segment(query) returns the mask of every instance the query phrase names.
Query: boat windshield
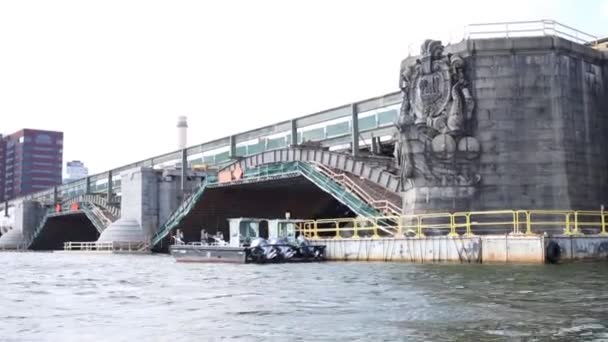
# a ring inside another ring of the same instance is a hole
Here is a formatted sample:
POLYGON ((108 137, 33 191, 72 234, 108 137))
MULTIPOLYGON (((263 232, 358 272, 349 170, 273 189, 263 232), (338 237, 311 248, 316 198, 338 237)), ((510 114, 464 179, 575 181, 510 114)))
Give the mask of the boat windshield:
POLYGON ((248 221, 241 221, 239 225, 239 228, 240 238, 242 242, 249 243, 251 242, 252 238, 257 238, 258 236, 258 222, 248 221))
POLYGON ((279 222, 278 225, 278 236, 283 238, 294 239, 295 237, 295 223, 291 222, 279 222))

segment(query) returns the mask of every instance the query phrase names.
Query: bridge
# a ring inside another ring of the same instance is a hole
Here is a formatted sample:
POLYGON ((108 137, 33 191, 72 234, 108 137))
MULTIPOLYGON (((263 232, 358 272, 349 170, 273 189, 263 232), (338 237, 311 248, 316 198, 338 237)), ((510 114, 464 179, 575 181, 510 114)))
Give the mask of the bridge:
POLYGON ((310 219, 350 218, 367 219, 382 217, 382 224, 375 223, 373 237, 392 237, 402 235, 402 221, 424 213, 490 211, 507 208, 515 212, 524 207, 533 210, 595 210, 608 201, 608 160, 606 131, 608 123, 601 114, 608 112, 608 53, 595 48, 593 40, 579 31, 548 21, 535 22, 509 23, 500 38, 492 35, 496 30, 473 25, 466 39, 446 47, 436 40, 425 40, 420 55, 405 58, 400 69, 401 90, 156 156, 0 204, 0 211, 15 207, 15 227, 0 237, 0 249, 60 249, 66 241, 97 242, 106 246, 137 246, 142 249, 166 250, 172 234, 179 228, 187 241, 199 240, 201 230, 227 233, 227 217, 282 217, 288 212, 293 218, 310 219), (539 28, 527 33, 533 23, 540 24, 539 28))

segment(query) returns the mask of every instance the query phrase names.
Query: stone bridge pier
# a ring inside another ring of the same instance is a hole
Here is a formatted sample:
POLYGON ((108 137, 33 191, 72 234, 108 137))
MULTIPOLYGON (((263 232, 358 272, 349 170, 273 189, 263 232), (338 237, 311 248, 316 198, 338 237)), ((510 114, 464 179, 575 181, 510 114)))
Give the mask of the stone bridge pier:
POLYGON ((159 170, 143 167, 138 167, 121 173, 121 190, 122 194, 121 205, 121 217, 106 228, 99 237, 98 242, 133 243, 149 244, 152 236, 156 233, 158 229, 178 207, 186 196, 201 182, 202 175, 195 172, 190 172, 182 190, 181 170, 159 170))
POLYGON ((15 204, 15 219, 13 228, 0 237, 0 250, 5 249, 20 249, 27 248, 32 239, 35 229, 40 223, 45 214, 46 209, 40 202, 34 201, 22 201, 15 204))

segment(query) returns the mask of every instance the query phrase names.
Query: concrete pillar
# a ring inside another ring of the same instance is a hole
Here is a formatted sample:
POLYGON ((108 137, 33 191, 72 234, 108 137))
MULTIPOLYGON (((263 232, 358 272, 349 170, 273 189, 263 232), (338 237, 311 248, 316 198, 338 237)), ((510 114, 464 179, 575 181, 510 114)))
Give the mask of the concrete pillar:
POLYGON ((155 233, 158 226, 158 186, 157 175, 153 169, 141 167, 129 170, 121 173, 121 190, 122 194, 121 209, 121 218, 127 220, 135 220, 141 229, 146 241, 155 233))
POLYGON ((0 249, 9 249, 28 248, 35 230, 41 222, 47 210, 38 201, 23 201, 14 203, 15 207, 14 216, 14 226, 10 231, 0 237, 0 249))
POLYGON ((182 164, 181 171, 181 187, 182 195, 184 195, 187 189, 187 174, 188 166, 187 153, 187 149, 183 149, 182 152, 182 157, 181 166, 182 164))
POLYGON ((291 120, 291 145, 294 146, 298 145, 297 123, 297 121, 298 120, 295 119, 291 120))
POLYGON ((236 141, 235 136, 230 136, 229 139, 229 156, 230 158, 234 158, 237 157, 236 154, 236 141))
POLYGON ((352 141, 351 145, 352 149, 352 156, 356 158, 359 154, 359 139, 358 116, 357 107, 356 103, 352 103, 354 104, 351 104, 351 137, 352 141))
POLYGON ((85 179, 85 194, 89 194, 91 193, 90 189, 91 191, 90 185, 91 181, 90 176, 87 176, 85 179))
POLYGON ((113 183, 112 176, 112 171, 108 171, 107 180, 107 195, 106 193, 108 203, 111 203, 113 195, 113 186, 112 181, 113 183))
POLYGON ((54 186, 53 189, 53 205, 57 204, 59 201, 58 190, 57 186, 54 186))

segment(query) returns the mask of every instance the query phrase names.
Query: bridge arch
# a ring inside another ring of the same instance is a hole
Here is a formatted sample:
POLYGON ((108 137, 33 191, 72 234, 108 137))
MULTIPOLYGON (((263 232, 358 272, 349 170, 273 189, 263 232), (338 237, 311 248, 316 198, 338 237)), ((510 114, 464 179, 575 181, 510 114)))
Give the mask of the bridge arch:
POLYGON ((27 248, 37 250, 50 250, 63 249, 63 243, 69 241, 96 241, 101 232, 120 217, 120 209, 115 204, 107 202, 103 196, 90 194, 66 199, 61 203, 51 207, 41 208, 43 212, 38 221, 34 222, 33 231, 22 232, 21 229, 13 229, 0 237, 0 248, 9 249, 20 249, 27 248))
POLYGON ((295 147, 265 152, 239 159, 222 168, 219 172, 218 181, 206 182, 171 215, 152 240, 152 245, 157 247, 160 242, 165 247, 169 244, 171 232, 180 228, 188 241, 196 241, 202 225, 211 222, 216 226, 224 224, 225 218, 240 217, 251 217, 270 218, 283 217, 285 211, 290 211, 294 218, 313 218, 334 217, 346 215, 371 217, 385 214, 388 209, 392 214, 401 212, 401 197, 393 190, 399 189, 398 177, 392 173, 392 158, 378 157, 367 157, 355 158, 347 154, 312 148, 295 147), (219 213, 214 222, 209 213, 214 211, 219 213), (259 199, 255 199, 255 193, 261 194, 259 199))
POLYGON ((238 168, 244 170, 270 164, 290 162, 300 162, 320 164, 333 169, 349 173, 355 176, 365 179, 394 193, 400 192, 400 181, 398 175, 397 177, 393 158, 380 156, 363 156, 355 157, 347 153, 330 151, 326 149, 314 147, 294 146, 265 152, 240 158, 220 170, 220 172, 225 171, 232 171, 238 168))

